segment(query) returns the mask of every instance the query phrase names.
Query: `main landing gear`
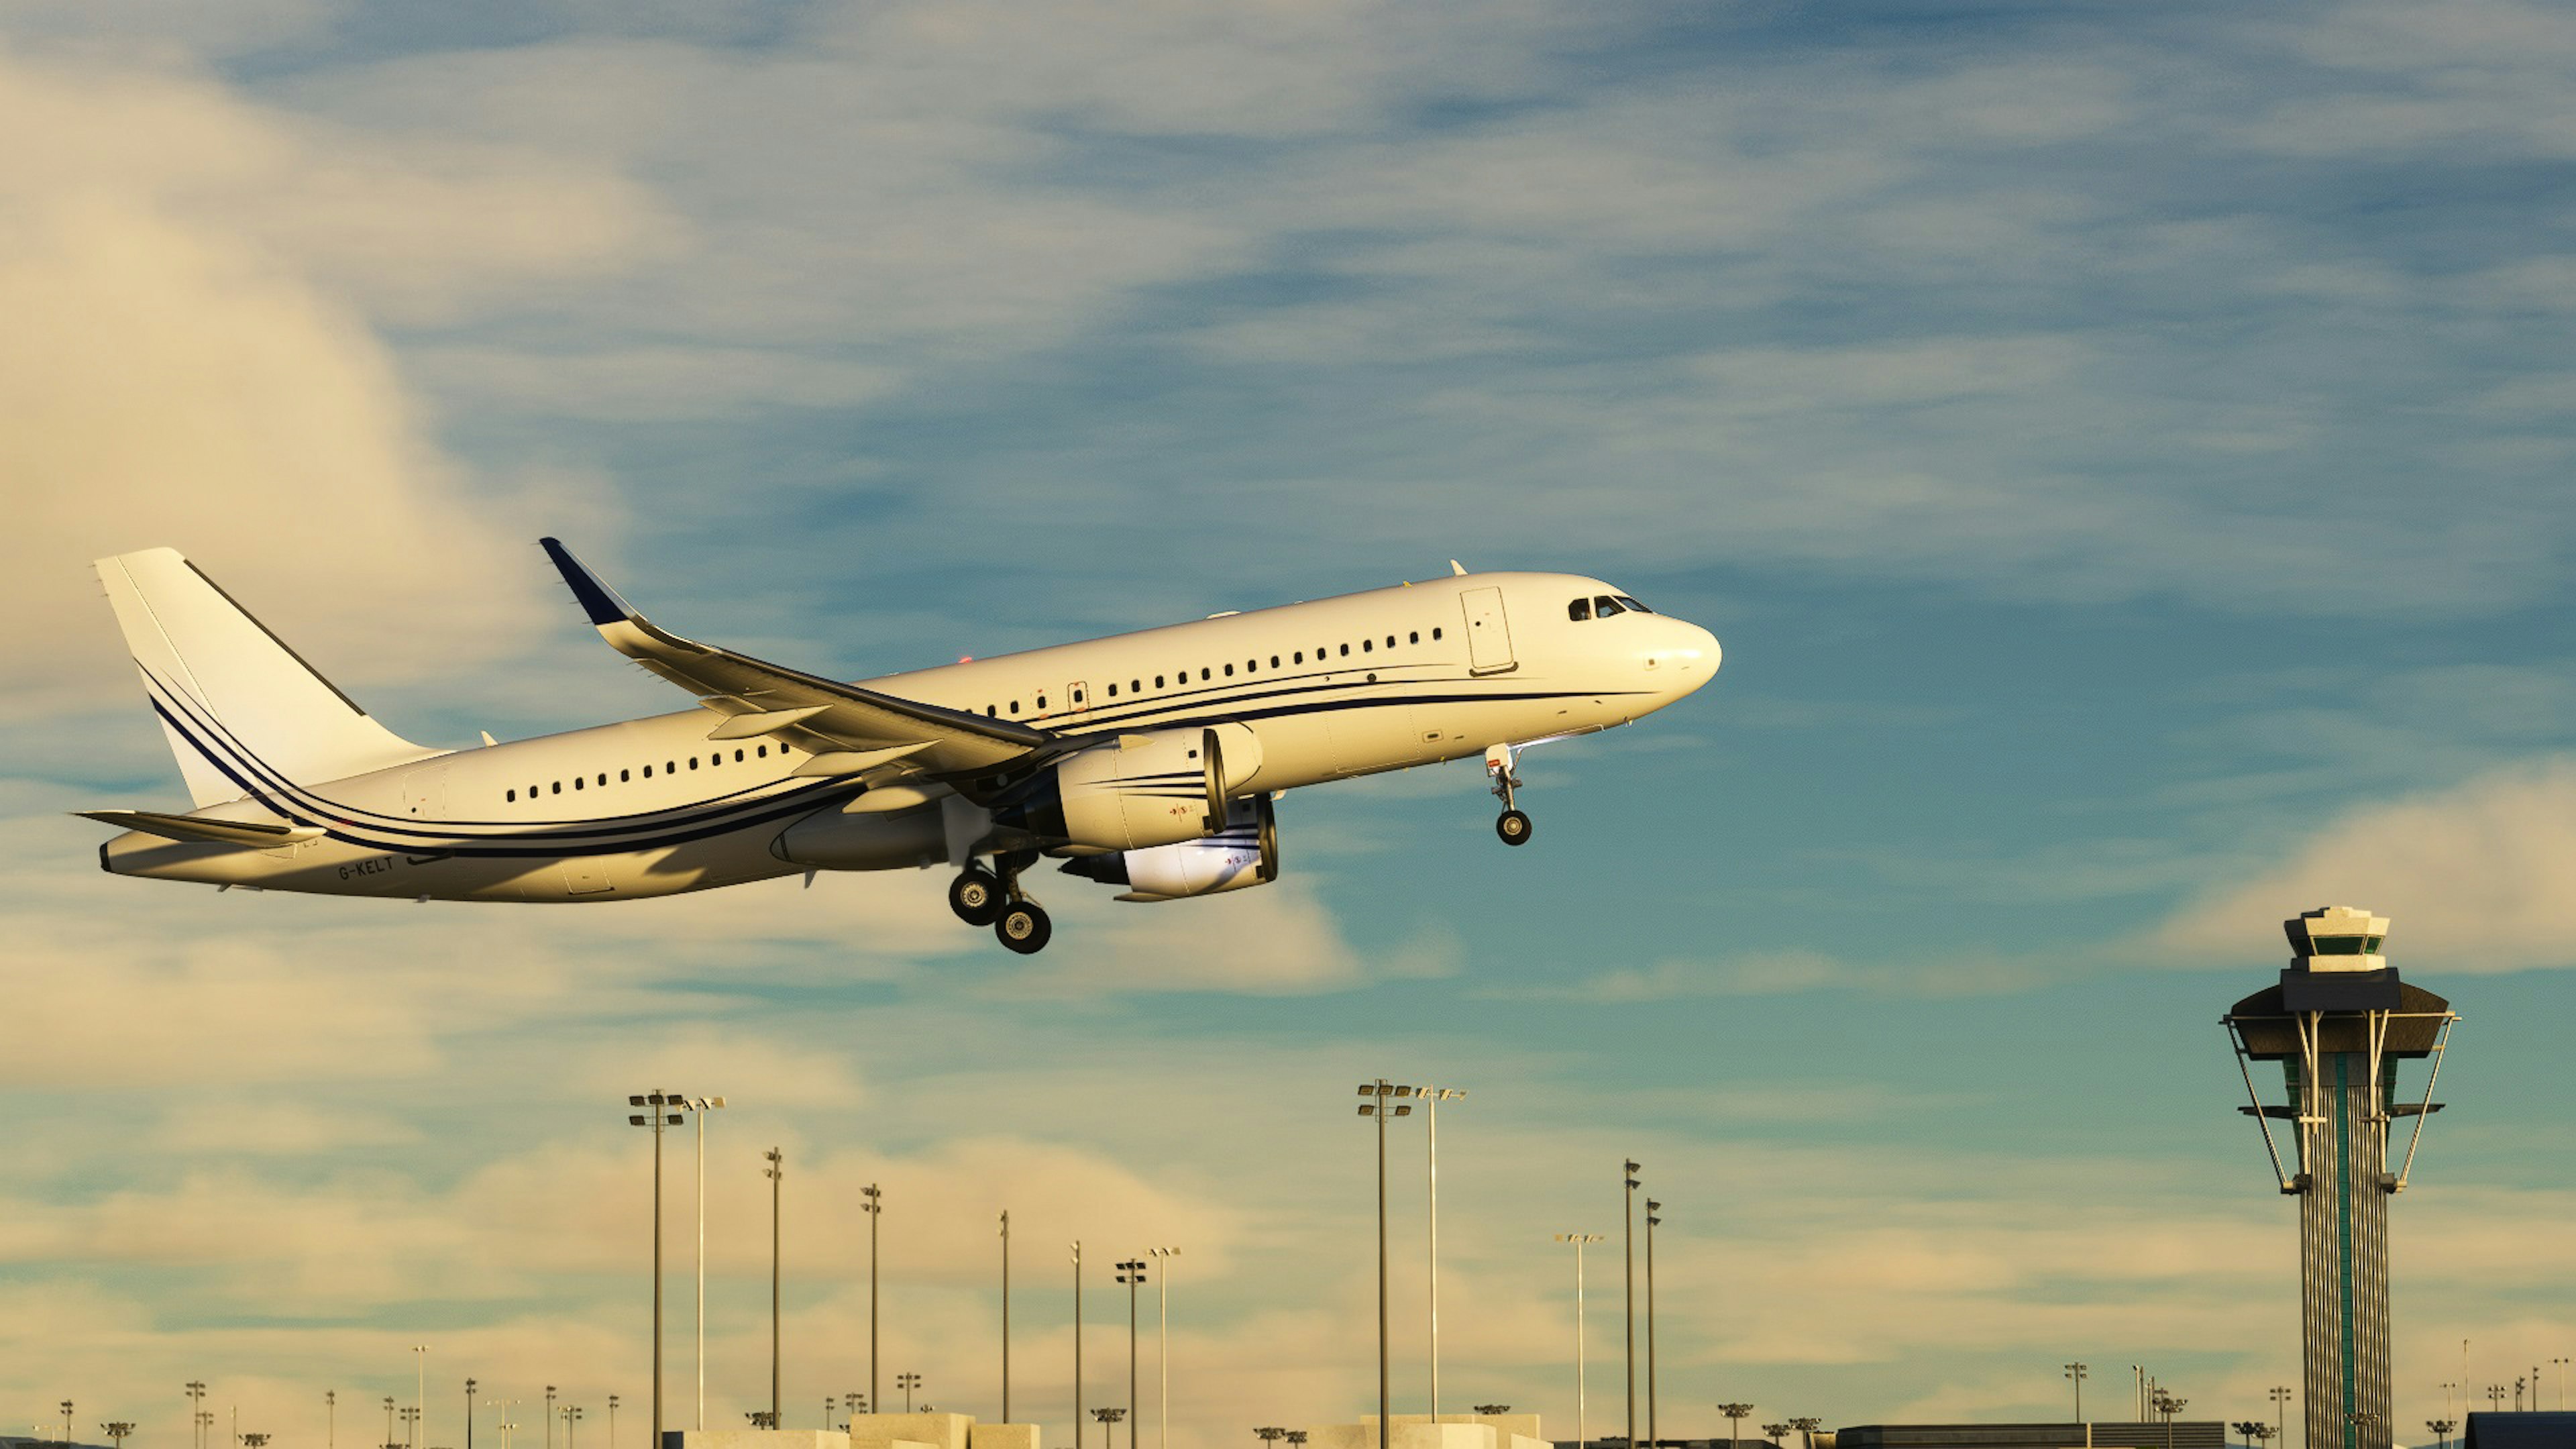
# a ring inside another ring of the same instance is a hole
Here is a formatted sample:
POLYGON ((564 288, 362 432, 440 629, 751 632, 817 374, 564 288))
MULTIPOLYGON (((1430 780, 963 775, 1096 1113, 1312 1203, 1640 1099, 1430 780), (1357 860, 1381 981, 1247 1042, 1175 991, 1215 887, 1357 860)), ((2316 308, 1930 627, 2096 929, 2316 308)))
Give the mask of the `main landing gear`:
POLYGON ((1532 837, 1533 827, 1530 817, 1516 807, 1515 791, 1523 783, 1516 777, 1516 752, 1509 744, 1497 744, 1488 747, 1485 753, 1485 765, 1492 784, 1492 793, 1503 802, 1504 808, 1496 822, 1496 833, 1507 846, 1525 845, 1532 837))
POLYGON ((951 882, 948 895, 952 911, 968 925, 991 926, 1002 946, 1024 956, 1042 950, 1051 938, 1051 922, 1045 910, 1021 891, 1017 881, 1022 870, 1037 859, 1036 852, 1010 852, 996 858, 997 872, 972 863, 951 882))

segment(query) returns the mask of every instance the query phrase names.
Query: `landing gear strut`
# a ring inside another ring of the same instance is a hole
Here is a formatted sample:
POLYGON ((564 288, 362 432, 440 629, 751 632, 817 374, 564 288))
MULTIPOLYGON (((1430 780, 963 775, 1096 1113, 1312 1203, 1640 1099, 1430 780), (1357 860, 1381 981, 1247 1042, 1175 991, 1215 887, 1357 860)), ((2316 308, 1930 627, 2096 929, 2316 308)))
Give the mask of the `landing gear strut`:
POLYGON ((1497 744, 1488 747, 1485 753, 1485 765, 1492 783, 1492 793, 1503 802, 1504 808, 1496 822, 1497 835, 1506 845, 1517 846, 1527 843, 1532 836, 1533 826, 1529 816, 1516 807, 1515 791, 1522 783, 1516 776, 1516 752, 1509 744, 1497 744))

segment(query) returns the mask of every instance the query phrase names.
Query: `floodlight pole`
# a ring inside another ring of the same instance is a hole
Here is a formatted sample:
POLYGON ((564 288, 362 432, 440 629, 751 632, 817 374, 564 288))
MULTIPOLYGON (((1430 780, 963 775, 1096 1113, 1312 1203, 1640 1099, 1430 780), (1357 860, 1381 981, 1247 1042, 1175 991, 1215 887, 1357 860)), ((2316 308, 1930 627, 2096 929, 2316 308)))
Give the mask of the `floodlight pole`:
POLYGON ((862 1208, 869 1216, 869 1381, 868 1400, 872 1412, 878 1412, 883 1401, 879 1393, 879 1280, 878 1265, 879 1227, 883 1206, 883 1193, 877 1184, 871 1183, 861 1188, 862 1208))
POLYGON ((764 1171, 773 1186, 772 1355, 772 1401, 770 1410, 773 1427, 777 1426, 781 1410, 780 1379, 781 1338, 780 1329, 781 1273, 781 1200, 784 1172, 782 1151, 774 1145, 764 1156, 769 1165, 764 1171))
POLYGON ((1414 1096, 1414 1088, 1379 1079, 1359 1085, 1359 1095, 1373 1099, 1359 1107, 1359 1115, 1376 1117, 1378 1226, 1379 1449, 1388 1449, 1391 1441, 1388 1342, 1389 1337, 1385 1127, 1387 1117, 1410 1115, 1411 1103, 1394 1104, 1388 1099, 1414 1096))
MULTIPOLYGON (((646 1094, 630 1095, 629 1106, 650 1108, 649 1112, 629 1115, 630 1126, 649 1126, 653 1135, 653 1449, 663 1449, 664 1356, 663 1290, 662 1147, 665 1128, 682 1122, 680 1110, 688 1104, 681 1095, 659 1090, 646 1094)), ((550 1387, 547 1428, 549 1440, 552 1433, 552 1391, 550 1387)))
POLYGON ((1084 1412, 1084 1387, 1082 1363, 1083 1334, 1082 1327, 1082 1248, 1079 1239, 1069 1244, 1073 1283, 1074 1327, 1073 1343, 1074 1359, 1073 1387, 1075 1400, 1073 1421, 1079 1441, 1080 1433, 1079 1424, 1084 1412))
MULTIPOLYGON (((706 1226, 705 1171, 706 1115, 710 1110, 724 1108, 727 1100, 722 1096, 690 1098, 686 1105, 695 1115, 696 1137, 697 1252, 696 1273, 696 1375, 697 1379, 696 1428, 705 1431, 706 1371, 705 1323, 706 1317, 706 1226)), ((657 1441, 650 1449, 664 1449, 657 1441)), ((615 1449, 612 1428, 610 1449, 615 1449)))
POLYGON ((1662 1205, 1650 1198, 1646 1204, 1646 1308, 1647 1358, 1646 1393, 1648 1440, 1650 1444, 1658 1444, 1655 1312, 1654 1229, 1662 1223, 1658 1214, 1662 1205))
POLYGON ((1554 1235, 1555 1241, 1574 1244, 1577 1258, 1576 1350, 1578 1429, 1577 1449, 1588 1449, 1588 1409, 1584 1314, 1585 1290, 1584 1250, 1589 1245, 1606 1241, 1605 1234, 1559 1233, 1554 1235))
POLYGON ((1438 1275, 1437 1106, 1441 1101, 1461 1099, 1468 1095, 1465 1089, 1425 1086, 1417 1094, 1424 1099, 1428 1145, 1428 1274, 1429 1378, 1431 1423, 1440 1423, 1438 1275))
POLYGON ((1010 1216, 1007 1209, 999 1214, 999 1231, 1001 1266, 1001 1418, 1004 1423, 1010 1422, 1010 1295, 1009 1260, 1010 1216))
POLYGON ((1137 1435, 1141 1415, 1135 1412, 1138 1395, 1139 1334, 1137 1289, 1146 1278, 1146 1262, 1140 1258, 1122 1261, 1116 1265, 1118 1271, 1117 1282, 1130 1288, 1130 1395, 1127 1421, 1130 1432, 1130 1449, 1137 1449, 1137 1435))
POLYGON ((1632 1449, 1636 1438, 1636 1360, 1634 1212, 1635 1193, 1641 1184, 1636 1176, 1641 1166, 1636 1161, 1623 1159, 1623 1254, 1625 1265, 1624 1317, 1625 1321, 1625 1356, 1626 1438, 1632 1449))
POLYGON ((1180 1247, 1151 1247, 1147 1253, 1160 1260, 1157 1278, 1159 1310, 1158 1349, 1158 1449, 1169 1449, 1168 1434, 1168 1294, 1171 1272, 1171 1259, 1180 1253, 1180 1247))

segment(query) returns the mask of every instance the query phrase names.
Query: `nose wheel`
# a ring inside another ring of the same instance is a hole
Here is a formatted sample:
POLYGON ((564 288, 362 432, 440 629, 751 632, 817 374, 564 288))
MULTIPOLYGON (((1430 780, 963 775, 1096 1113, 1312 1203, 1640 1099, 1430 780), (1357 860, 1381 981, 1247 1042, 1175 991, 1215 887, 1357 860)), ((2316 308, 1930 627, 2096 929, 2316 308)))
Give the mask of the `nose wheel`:
POLYGON ((1496 832, 1505 845, 1518 846, 1528 843, 1534 830, 1530 816, 1516 808, 1515 791, 1523 783, 1516 777, 1516 752, 1509 744, 1497 744, 1488 747, 1485 753, 1485 765, 1492 783, 1491 791, 1503 804, 1504 808, 1496 822, 1496 832))

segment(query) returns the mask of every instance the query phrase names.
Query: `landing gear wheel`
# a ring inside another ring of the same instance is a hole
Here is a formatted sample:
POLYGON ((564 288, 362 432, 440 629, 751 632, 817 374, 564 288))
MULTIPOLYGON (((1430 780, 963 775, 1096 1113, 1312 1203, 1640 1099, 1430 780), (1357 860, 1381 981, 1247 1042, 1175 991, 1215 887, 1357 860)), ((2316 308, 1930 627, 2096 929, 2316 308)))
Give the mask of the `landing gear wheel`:
POLYGON ((1510 809, 1499 815, 1496 824, 1497 834, 1506 845, 1519 846, 1527 843, 1532 836, 1533 826, 1530 817, 1517 809, 1510 809))
POLYGON ((969 868, 958 875, 949 886, 948 897, 951 910, 965 923, 976 926, 992 925, 1002 913, 1006 900, 1004 889, 996 877, 980 868, 969 868))
POLYGON ((1042 950, 1051 938, 1051 923, 1045 911, 1033 901, 1023 899, 1009 904, 1000 913, 993 924, 996 936, 1005 947, 1018 954, 1029 955, 1042 950))

